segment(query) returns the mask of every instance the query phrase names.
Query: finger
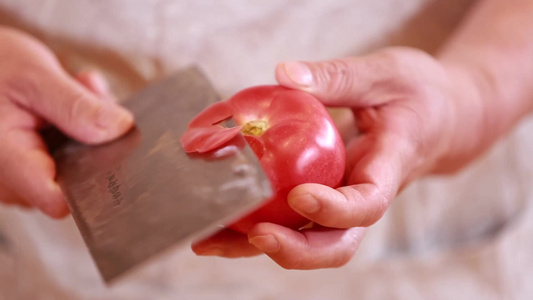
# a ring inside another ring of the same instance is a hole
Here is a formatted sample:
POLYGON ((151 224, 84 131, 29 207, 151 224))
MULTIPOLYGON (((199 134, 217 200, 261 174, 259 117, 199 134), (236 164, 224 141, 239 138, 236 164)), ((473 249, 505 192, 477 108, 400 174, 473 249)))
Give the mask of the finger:
POLYGON ((7 147, 3 147, 0 153, 0 161, 3 167, 0 173, 0 177, 3 181, 4 185, 9 186, 12 190, 17 191, 17 195, 26 202, 38 208, 46 214, 55 218, 60 218, 66 216, 69 211, 62 193, 58 185, 54 180, 55 176, 55 165, 52 159, 46 152, 45 146, 39 136, 35 131, 19 129, 15 129, 6 133, 5 138, 7 147))
POLYGON ((18 195, 14 195, 9 198, 0 199, 0 205, 3 204, 9 206, 15 206, 28 210, 35 208, 23 199, 17 196, 18 195))
POLYGON ((230 258, 247 257, 258 255, 262 253, 257 248, 250 244, 246 235, 237 232, 230 229, 224 229, 203 240, 197 242, 192 245, 192 249, 197 255, 208 256, 218 256, 230 258))
POLYGON ((16 201, 24 202, 37 207, 50 216, 58 218, 68 214, 68 209, 62 193, 55 181, 55 165, 48 153, 45 145, 40 136, 35 129, 39 122, 37 118, 29 113, 4 100, 0 102, 0 115, 4 121, 0 125, 0 136, 2 136, 2 146, 0 150, 0 180, 4 187, 3 191, 10 191, 12 195, 4 194, 6 200, 15 196, 21 199, 16 201))
POLYGON ((403 77, 399 76, 403 71, 403 61, 395 51, 384 50, 367 56, 355 57, 318 62, 309 62, 295 61, 280 63, 276 68, 275 74, 279 84, 290 88, 297 89, 310 93, 329 106, 340 106, 361 107, 379 105, 383 99, 389 99, 395 97, 381 97, 375 93, 396 93, 406 88, 397 88, 403 84, 403 77))
POLYGON ((113 139, 123 134, 133 126, 133 117, 131 113, 117 104, 110 101, 102 101, 61 70, 50 70, 45 74, 19 79, 18 87, 14 88, 17 92, 11 92, 10 100, 47 120, 68 135, 82 142, 89 143, 102 143, 113 139))
POLYGON ((2 203, 8 205, 15 205, 26 208, 30 208, 32 207, 25 199, 21 198, 21 197, 6 186, 4 184, 0 183, 0 203, 2 203))
POLYGON ((81 84, 101 99, 109 101, 115 102, 116 100, 110 90, 109 85, 107 81, 103 75, 99 72, 94 70, 86 70, 80 72, 76 74, 75 79, 81 84))
POLYGON ((249 242, 261 250, 282 267, 288 269, 313 269, 339 267, 347 263, 354 255, 364 235, 365 228, 338 229, 320 228, 295 231, 285 227, 270 223, 260 223, 253 227, 249 234, 249 242))
MULTIPOLYGON (((101 73, 93 70, 89 70, 83 71, 75 75, 75 79, 88 90, 98 97, 99 100, 111 102, 116 102, 117 100, 111 92, 106 80, 101 73)), ((45 128, 40 132, 48 146, 50 152, 57 148, 57 145, 61 145, 67 139, 62 133, 51 127, 49 123, 43 121, 43 126, 37 126, 38 129, 45 128)))
POLYGON ((288 203, 295 210, 307 218, 321 225, 336 228, 366 227, 373 224, 381 218, 396 195, 410 167, 408 163, 412 152, 401 138, 391 135, 383 134, 378 137, 369 134, 360 137, 357 142, 350 147, 348 153, 354 153, 349 162, 355 165, 347 167, 351 170, 348 181, 349 185, 335 189, 317 184, 304 184, 296 187, 288 194, 288 203))

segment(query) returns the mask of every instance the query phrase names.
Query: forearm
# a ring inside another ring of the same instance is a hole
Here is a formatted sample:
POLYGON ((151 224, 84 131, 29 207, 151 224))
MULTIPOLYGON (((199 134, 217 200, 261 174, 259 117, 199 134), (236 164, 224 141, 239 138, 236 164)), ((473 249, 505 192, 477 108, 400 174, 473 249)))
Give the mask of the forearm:
MULTIPOLYGON (((449 161, 442 163, 452 170, 469 161, 485 149, 533 109, 533 0, 482 0, 476 5, 456 32, 445 45, 437 56, 442 63, 458 75, 458 89, 465 92, 468 96, 461 99, 457 105, 456 135, 450 147, 449 161)), ((438 168, 439 173, 449 168, 438 168)))

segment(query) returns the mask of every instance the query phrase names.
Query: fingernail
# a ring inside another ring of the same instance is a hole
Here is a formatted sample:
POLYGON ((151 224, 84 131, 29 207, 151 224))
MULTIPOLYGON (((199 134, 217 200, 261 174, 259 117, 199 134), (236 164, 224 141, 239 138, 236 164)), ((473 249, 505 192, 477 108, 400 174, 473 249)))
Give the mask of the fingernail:
POLYGON ((265 235, 261 236, 257 236, 249 239, 249 242, 260 250, 266 253, 275 253, 279 251, 280 247, 280 245, 277 239, 272 235, 265 235))
POLYGON ((291 198, 291 203, 294 209, 301 212, 305 214, 313 214, 317 213, 320 209, 320 205, 318 201, 314 196, 307 194, 305 194, 292 199, 291 198))
POLYGON ((285 72, 291 80, 298 85, 303 87, 307 87, 312 85, 313 81, 313 75, 311 71, 307 65, 301 62, 289 62, 285 63, 285 72))
POLYGON ((97 125, 102 128, 106 129, 123 126, 123 125, 131 123, 133 121, 133 117, 131 113, 124 109, 123 108, 111 105, 103 105, 100 109, 98 113, 97 125))
POLYGON ((223 255, 223 251, 219 248, 209 248, 201 252, 197 252, 198 255, 205 256, 221 256, 223 255))

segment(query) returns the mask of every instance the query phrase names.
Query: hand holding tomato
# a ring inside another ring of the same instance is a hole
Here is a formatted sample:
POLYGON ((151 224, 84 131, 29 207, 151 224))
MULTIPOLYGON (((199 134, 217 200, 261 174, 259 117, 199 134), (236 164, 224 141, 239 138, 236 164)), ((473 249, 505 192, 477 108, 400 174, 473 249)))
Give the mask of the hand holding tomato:
POLYGON ((533 2, 485 0, 477 3, 464 21, 435 57, 413 48, 388 48, 369 55, 322 62, 293 62, 280 64, 276 71, 277 80, 283 86, 310 93, 326 105, 351 108, 360 134, 349 137, 346 145, 347 167, 346 186, 334 188, 316 184, 304 184, 296 187, 288 195, 288 205, 303 216, 321 225, 298 231, 270 223, 259 223, 248 232, 248 239, 226 232, 193 246, 196 253, 236 257, 264 252, 284 268, 308 269, 343 265, 353 256, 362 238, 365 228, 380 219, 396 194, 408 183, 424 175, 435 173, 449 173, 459 169, 474 159, 533 110, 533 41, 531 37, 533 30, 533 2))
POLYGON ((312 94, 327 106, 352 108, 359 133, 348 140, 346 145, 347 167, 346 186, 335 188, 313 183, 299 185, 288 193, 288 203, 292 209, 316 224, 312 228, 297 230, 270 223, 260 223, 251 228, 246 237, 231 231, 224 231, 192 247, 197 254, 231 257, 248 256, 264 252, 284 268, 308 269, 340 266, 349 261, 355 252, 367 227, 378 221, 401 188, 416 178, 429 173, 445 173, 459 168, 478 154, 485 147, 474 137, 479 135, 483 111, 476 84, 468 70, 443 63, 418 50, 403 48, 389 48, 364 57, 353 57, 340 60, 313 63, 295 62, 280 64, 275 72, 280 85, 312 94))

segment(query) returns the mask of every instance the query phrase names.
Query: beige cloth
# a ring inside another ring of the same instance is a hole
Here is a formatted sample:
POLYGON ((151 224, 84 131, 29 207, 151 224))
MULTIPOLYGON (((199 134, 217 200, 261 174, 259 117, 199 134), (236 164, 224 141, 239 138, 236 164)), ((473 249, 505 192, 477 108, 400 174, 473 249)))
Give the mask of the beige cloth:
MULTIPOLYGON (((53 221, 39 214, 0 206, 0 300, 31 299, 291 299, 531 299, 533 295, 533 216, 533 163, 530 158, 533 148, 533 120, 528 119, 476 163, 456 176, 448 178, 428 178, 413 184, 400 195, 383 219, 370 230, 357 255, 348 265, 340 269, 308 271, 286 271, 264 257, 245 259, 228 259, 196 257, 188 248, 175 249, 111 288, 103 285, 72 220, 53 221)), ((274 83, 273 70, 277 62, 292 59, 316 60, 361 54, 385 45, 408 45, 434 51, 456 24, 472 1, 452 0, 294 1, 284 0, 254 1, 204 1, 186 0, 132 1, 4 0, 0 3, 0 24, 8 24, 31 32, 51 46, 71 72, 90 67, 103 70, 111 81, 114 91, 123 98, 153 80, 193 63, 199 64, 224 97, 250 85, 274 83)))

